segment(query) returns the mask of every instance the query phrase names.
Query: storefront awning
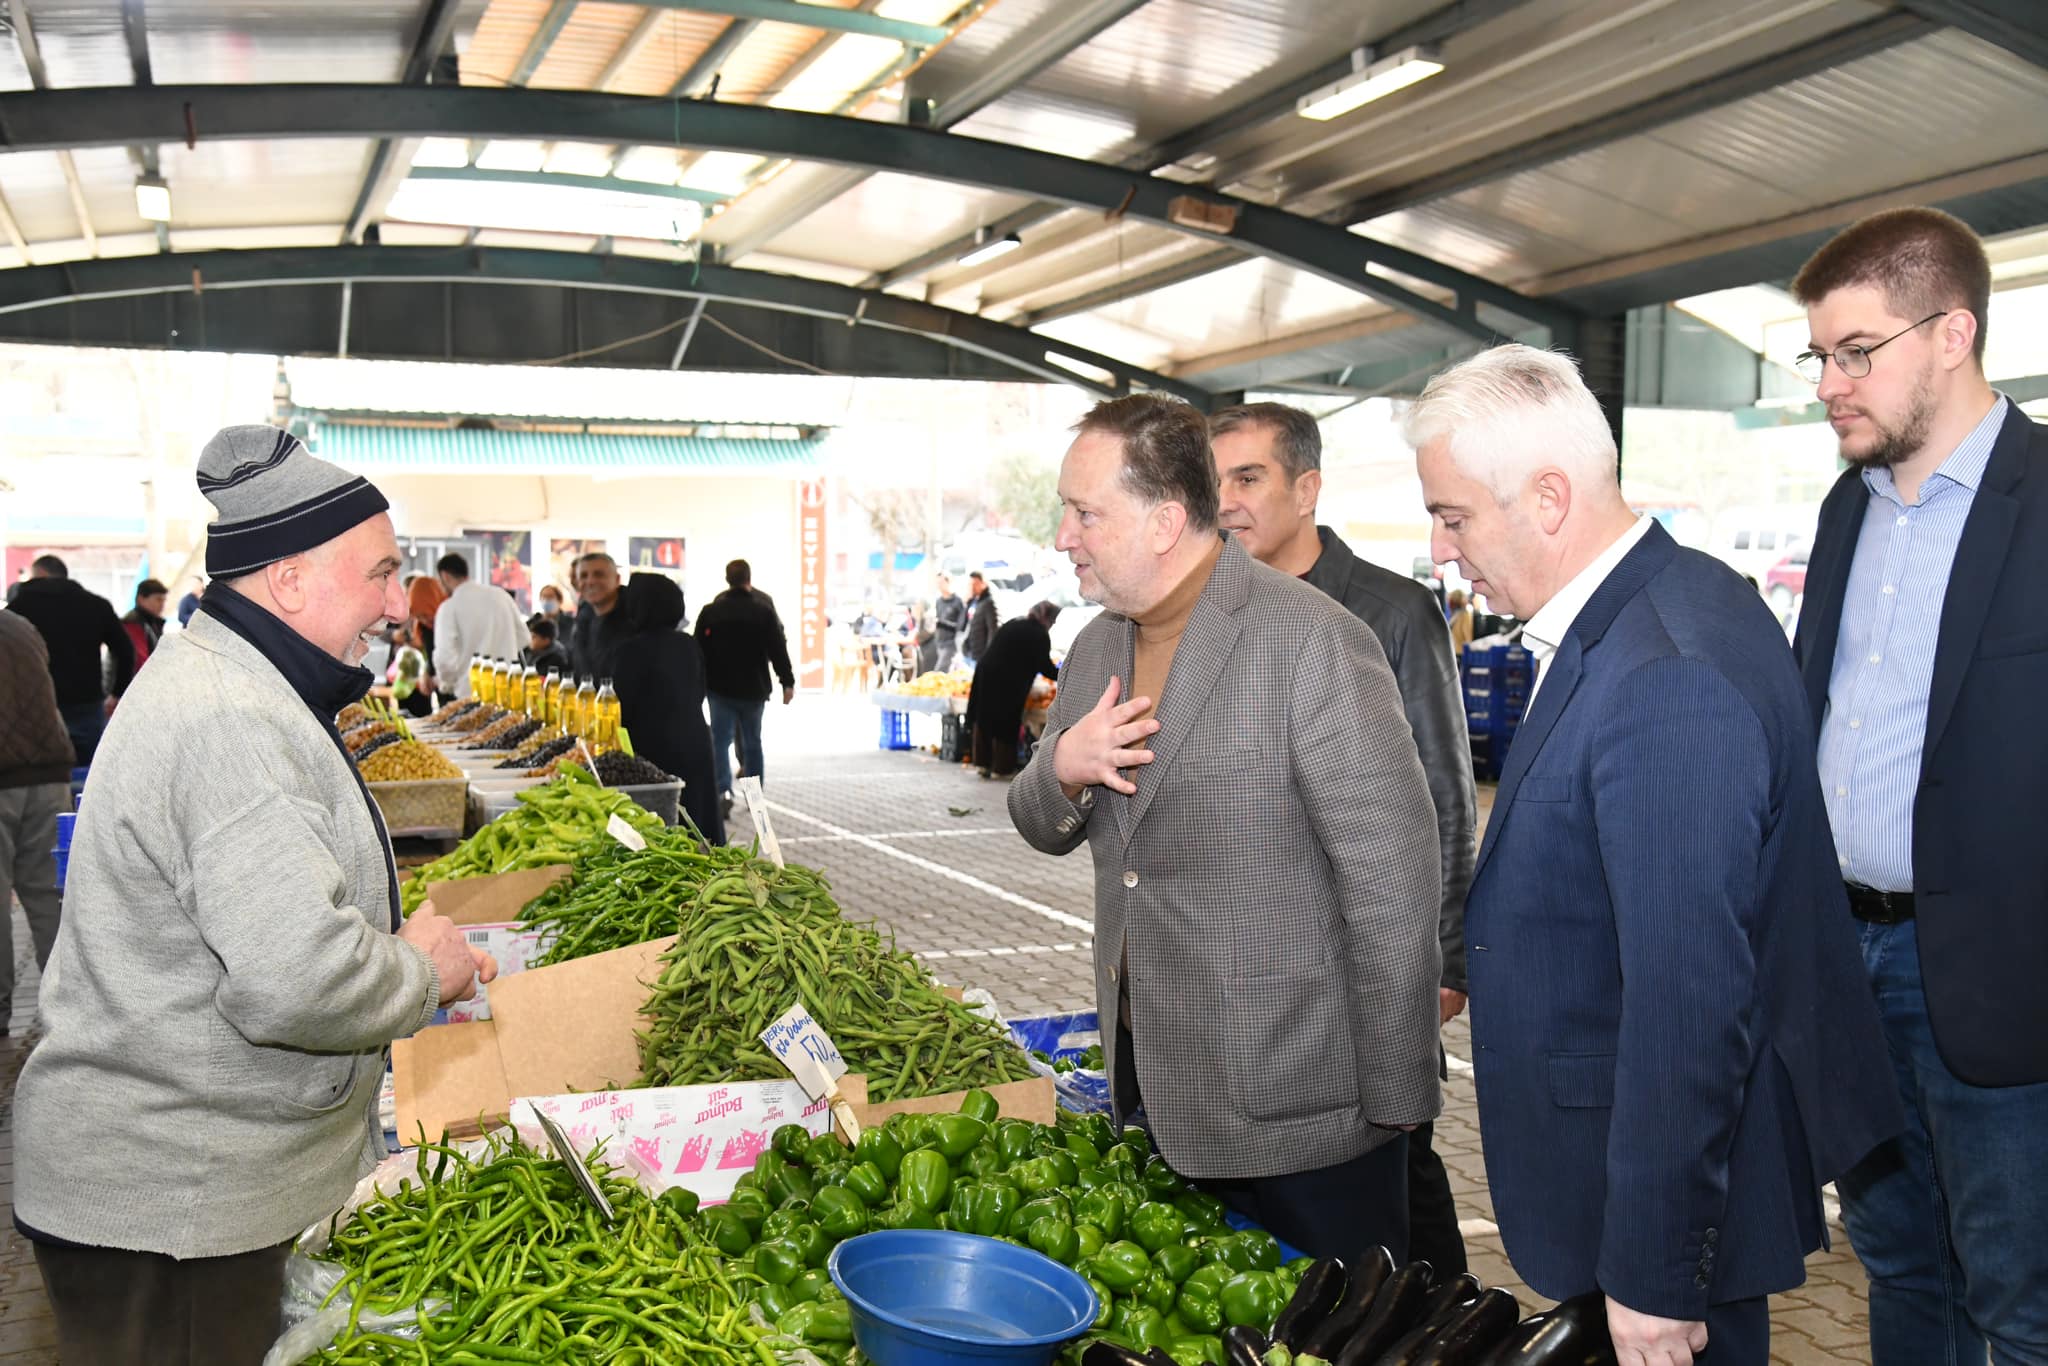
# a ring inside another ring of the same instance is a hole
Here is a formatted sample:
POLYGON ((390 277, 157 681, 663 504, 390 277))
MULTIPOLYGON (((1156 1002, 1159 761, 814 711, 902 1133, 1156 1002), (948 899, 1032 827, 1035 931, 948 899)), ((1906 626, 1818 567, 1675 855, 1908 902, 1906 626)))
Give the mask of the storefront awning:
POLYGON ((307 444, 315 454, 348 468, 366 472, 509 474, 548 473, 623 474, 641 472, 667 474, 805 474, 814 470, 820 440, 504 431, 481 428, 409 427, 325 422, 312 424, 307 444))

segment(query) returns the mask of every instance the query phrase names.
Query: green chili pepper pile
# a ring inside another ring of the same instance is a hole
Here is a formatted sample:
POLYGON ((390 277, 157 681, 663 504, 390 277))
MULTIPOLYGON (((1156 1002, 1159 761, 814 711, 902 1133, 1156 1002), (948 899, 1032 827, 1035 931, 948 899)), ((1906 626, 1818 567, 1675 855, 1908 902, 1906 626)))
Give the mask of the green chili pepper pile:
POLYGON ((598 787, 586 770, 566 763, 555 781, 517 793, 519 805, 491 822, 444 857, 420 868, 402 889, 403 912, 410 916, 426 898, 428 883, 573 862, 584 842, 603 835, 610 816, 617 814, 646 836, 665 829, 660 817, 615 791, 598 787))
POLYGON ((614 839, 586 843, 569 878, 557 883, 528 905, 520 920, 526 928, 555 934, 546 952, 529 962, 529 967, 542 967, 675 934, 679 926, 679 907, 693 900, 704 884, 723 873, 747 864, 753 856, 744 848, 725 846, 707 850, 692 827, 680 826, 649 837, 645 851, 633 851, 614 839))
POLYGON ((782 1077, 787 1071, 758 1037, 799 999, 839 1048, 850 1072, 865 1072, 871 1101, 937 1094, 1030 1078, 1029 1061, 999 1026, 943 995, 914 957, 887 944, 872 927, 846 921, 816 870, 752 860, 705 883, 682 912, 678 942, 662 956, 663 972, 642 1012, 651 1023, 640 1039, 642 1086, 670 1086, 782 1077))
POLYGON ((337 1366, 381 1366, 385 1363, 553 1362, 778 1364, 746 1306, 763 1282, 719 1253, 689 1192, 671 1192, 657 1199, 593 1162, 592 1171, 618 1217, 605 1227, 562 1162, 540 1156, 513 1139, 489 1161, 473 1162, 452 1148, 431 1144, 420 1147, 420 1182, 368 1202, 333 1236, 326 1257, 347 1269, 329 1300, 351 1304, 350 1326, 316 1359, 337 1366), (400 1310, 436 1301, 435 1313, 418 1312, 418 1338, 359 1330, 356 1320, 366 1309, 400 1310))

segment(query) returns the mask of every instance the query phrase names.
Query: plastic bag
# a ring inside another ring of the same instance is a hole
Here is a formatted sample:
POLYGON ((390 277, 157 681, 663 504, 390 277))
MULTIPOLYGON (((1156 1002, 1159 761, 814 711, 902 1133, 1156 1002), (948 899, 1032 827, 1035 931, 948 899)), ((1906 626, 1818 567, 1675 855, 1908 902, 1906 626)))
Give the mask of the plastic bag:
MULTIPOLYGON (((1043 1052, 1056 1059, 1066 1056, 1076 1057, 1101 1039, 1097 1012, 1089 1011, 1010 1020, 1010 1035, 1026 1053, 1043 1052)), ((1062 1073, 1036 1056, 1029 1057, 1034 1073, 1053 1079, 1058 1105, 1072 1113, 1108 1113, 1112 1108, 1106 1071, 1078 1067, 1062 1073)))

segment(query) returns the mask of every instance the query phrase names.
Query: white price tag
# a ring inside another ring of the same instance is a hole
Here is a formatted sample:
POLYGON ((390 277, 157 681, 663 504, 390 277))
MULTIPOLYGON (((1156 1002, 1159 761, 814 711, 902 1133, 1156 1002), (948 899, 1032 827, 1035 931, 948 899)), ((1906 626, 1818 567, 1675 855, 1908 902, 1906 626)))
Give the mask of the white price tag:
POLYGON ((611 836, 623 845, 636 852, 645 850, 648 846, 640 832, 618 814, 609 815, 606 829, 611 836))
POLYGON ((739 779, 736 785, 738 794, 745 803, 763 851, 778 868, 786 865, 772 826, 772 820, 759 777, 749 776, 739 779))
POLYGON ((830 1099, 833 1115, 849 1143, 858 1141, 859 1129, 849 1105, 840 1097, 836 1082, 848 1069, 834 1042, 817 1023, 800 1000, 761 1033, 760 1038, 784 1064, 812 1099, 830 1099))

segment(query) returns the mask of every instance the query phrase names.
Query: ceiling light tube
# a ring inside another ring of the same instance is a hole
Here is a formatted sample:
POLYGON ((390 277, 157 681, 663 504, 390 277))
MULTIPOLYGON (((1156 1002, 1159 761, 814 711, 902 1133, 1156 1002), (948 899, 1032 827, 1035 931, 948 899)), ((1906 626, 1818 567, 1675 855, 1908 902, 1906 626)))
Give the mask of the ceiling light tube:
POLYGON ((1021 239, 1015 231, 996 238, 988 238, 985 233, 977 233, 977 244, 956 260, 959 266, 972 267, 995 259, 1021 246, 1021 239))
POLYGON ((134 188, 136 208, 140 217, 151 222, 168 223, 171 218, 171 195, 167 182, 159 175, 144 175, 137 178, 134 188))
POLYGON ((1419 44, 1367 63, 1368 49, 1353 50, 1353 72, 1298 99, 1296 114, 1316 121, 1328 121, 1441 72, 1444 68, 1437 49, 1419 44))

